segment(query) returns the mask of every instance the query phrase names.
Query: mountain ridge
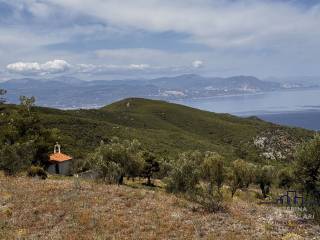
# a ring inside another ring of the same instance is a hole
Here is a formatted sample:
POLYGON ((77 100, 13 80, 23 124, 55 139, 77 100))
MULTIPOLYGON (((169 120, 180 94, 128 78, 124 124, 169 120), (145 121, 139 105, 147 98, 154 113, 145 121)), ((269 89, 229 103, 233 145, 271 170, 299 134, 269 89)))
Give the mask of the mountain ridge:
POLYGON ((252 76, 235 76, 227 78, 213 77, 204 77, 194 74, 187 74, 174 77, 165 77, 147 80, 146 79, 138 80, 110 80, 106 81, 102 80, 90 81, 86 81, 78 80, 72 77, 64 77, 49 79, 36 79, 28 78, 11 80, 0 83, 0 87, 8 90, 7 97, 9 102, 16 103, 20 95, 35 96, 39 105, 64 109, 71 108, 95 108, 100 107, 107 103, 111 103, 129 97, 140 97, 164 100, 175 100, 193 98, 205 98, 223 95, 244 94, 250 94, 260 92, 274 91, 282 88, 281 83, 263 81, 252 76))

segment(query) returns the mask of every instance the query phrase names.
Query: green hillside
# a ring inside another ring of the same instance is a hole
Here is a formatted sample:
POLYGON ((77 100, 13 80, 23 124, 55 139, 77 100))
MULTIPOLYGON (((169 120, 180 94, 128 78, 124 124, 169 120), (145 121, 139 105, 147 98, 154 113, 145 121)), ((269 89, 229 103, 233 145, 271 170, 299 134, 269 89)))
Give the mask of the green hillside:
POLYGON ((311 136, 312 132, 303 129, 283 127, 262 121, 256 118, 241 118, 226 114, 219 114, 203 111, 180 105, 159 101, 134 98, 129 98, 95 110, 70 110, 66 111, 39 107, 35 108, 45 126, 51 128, 57 128, 62 131, 60 140, 64 150, 78 158, 83 158, 102 141, 106 141, 115 136, 124 139, 139 139, 145 147, 159 155, 173 156, 182 151, 194 150, 209 151, 217 151, 229 159, 240 157, 253 161, 258 161, 259 150, 253 145, 253 139, 265 133, 277 135, 280 131, 281 138, 287 137, 292 142, 298 142, 311 136))

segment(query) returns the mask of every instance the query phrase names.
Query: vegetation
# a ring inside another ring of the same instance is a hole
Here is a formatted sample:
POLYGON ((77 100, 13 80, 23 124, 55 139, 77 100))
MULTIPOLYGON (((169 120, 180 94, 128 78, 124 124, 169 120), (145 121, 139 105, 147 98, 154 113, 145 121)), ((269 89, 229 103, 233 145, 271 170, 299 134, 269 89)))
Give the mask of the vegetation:
POLYGON ((22 170, 25 170, 31 166, 31 164, 38 164, 42 166, 46 166, 48 159, 48 155, 54 142, 58 139, 59 133, 57 129, 46 129, 41 122, 38 115, 33 111, 32 107, 34 103, 34 98, 21 97, 21 104, 13 109, 1 108, 0 113, 0 170, 4 170, 6 174, 13 175, 22 170))
POLYGON ((270 189, 275 176, 275 170, 274 166, 269 165, 265 165, 260 168, 257 169, 256 176, 256 182, 259 186, 264 199, 265 198, 266 198, 270 192, 270 189))
POLYGON ((230 176, 230 183, 231 193, 232 197, 233 197, 237 190, 240 189, 248 188, 250 184, 254 182, 256 176, 256 172, 257 172, 256 166, 241 159, 238 159, 233 162, 231 167, 230 176))
POLYGON ((166 181, 166 188, 168 192, 181 193, 199 204, 209 211, 212 212, 223 210, 223 197, 221 193, 221 188, 223 184, 225 175, 225 170, 222 156, 216 153, 208 152, 204 154, 197 151, 192 152, 181 153, 166 181))
MULTIPOLYGON (((65 151, 76 159, 84 159, 99 146, 101 141, 108 143, 115 135, 122 141, 127 139, 131 140, 136 139, 141 143, 142 147, 156 155, 157 159, 176 159, 181 152, 198 150, 202 152, 210 151, 218 153, 224 157, 227 164, 238 158, 251 162, 262 163, 261 152, 253 143, 254 138, 264 132, 275 132, 279 130, 286 132, 296 143, 312 137, 312 132, 300 129, 282 127, 253 118, 240 118, 225 114, 217 114, 203 111, 175 104, 159 101, 143 99, 126 99, 100 109, 90 110, 75 110, 65 111, 54 109, 32 107, 33 114, 37 114, 45 129, 60 129, 59 141, 65 151)), ((5 111, 12 112, 17 111, 18 106, 4 105, 5 111)), ((285 163, 286 159, 280 160, 285 163)))
POLYGON ((144 164, 143 168, 141 172, 141 176, 147 178, 147 183, 145 183, 149 186, 152 186, 151 179, 154 174, 160 171, 160 167, 159 162, 156 161, 156 156, 151 153, 147 151, 145 151, 140 154, 140 155, 143 160, 144 160, 143 164, 144 164))
POLYGON ((304 143, 300 147, 297 151, 295 159, 296 159, 295 172, 297 182, 299 185, 301 190, 307 194, 307 200, 314 203, 307 207, 308 211, 320 222, 320 135, 316 134, 314 138, 308 142, 304 143))
MULTIPOLYGON (((139 99, 127 99, 98 110, 85 110, 65 111, 34 107, 35 99, 21 96, 19 106, 1 104, 0 113, 0 169, 7 175, 15 175, 22 171, 27 171, 27 176, 44 179, 48 177, 45 171, 51 149, 56 141, 61 142, 68 153, 76 157, 75 170, 80 172, 89 169, 97 174, 105 183, 122 185, 125 181, 126 185, 146 189, 157 184, 168 192, 183 196, 187 204, 193 204, 192 209, 196 212, 200 206, 202 213, 226 211, 232 211, 232 199, 226 200, 230 193, 232 198, 239 189, 249 189, 251 184, 256 184, 254 190, 257 194, 256 185, 260 188, 263 198, 272 197, 271 190, 277 187, 287 189, 293 186, 297 186, 315 200, 320 189, 320 135, 316 135, 312 140, 301 145, 296 154, 294 164, 288 159, 266 159, 257 145, 261 144, 260 137, 255 143, 256 136, 265 131, 271 134, 273 130, 284 132, 297 142, 310 138, 310 132, 299 129, 281 127, 252 118, 245 119, 223 114, 215 114, 164 102, 139 99), (146 178, 143 184, 136 177, 146 178)), ((320 213, 319 207, 307 206, 308 211, 319 219, 320 213)), ((74 178, 74 189, 81 195, 82 183, 78 178, 74 178)), ((236 199, 240 202, 242 193, 238 193, 236 199)), ((2 226, 0 220, 0 238, 2 226)), ((154 192, 163 191, 155 188, 154 192)), ((153 210, 156 217, 158 210, 153 210)), ((2 96, 6 91, 0 91, 2 96)), ((244 193, 249 196, 249 190, 244 193)), ((98 184, 94 187, 102 188, 98 184)), ((70 215, 77 215, 73 211, 70 215)))
POLYGON ((103 143, 96 149, 89 159, 88 165, 92 168, 99 172, 101 176, 106 182, 122 184, 125 176, 131 177, 133 178, 139 176, 140 173, 143 166, 143 164, 138 156, 140 149, 140 144, 137 140, 120 142, 118 138, 113 138, 110 143, 107 144, 103 143))
POLYGON ((201 173, 199 167, 201 163, 202 159, 202 154, 198 151, 190 152, 185 152, 180 154, 178 158, 173 164, 172 170, 169 174, 170 177, 166 179, 166 187, 167 191, 175 193, 186 193, 190 194, 194 192, 198 183, 199 183, 201 173))
POLYGON ((214 190, 214 185, 217 189, 219 194, 224 182, 226 173, 225 174, 224 159, 221 155, 213 152, 206 152, 205 155, 202 165, 201 173, 204 180, 208 182, 209 186, 208 187, 209 191, 207 191, 211 194, 213 194, 214 190))
POLYGON ((44 180, 45 179, 47 178, 47 174, 45 170, 41 167, 37 166, 31 166, 29 170, 28 171, 27 175, 30 177, 38 177, 44 180))
POLYGON ((2 104, 6 102, 6 100, 4 96, 5 96, 6 92, 6 90, 2 89, 0 89, 0 104, 2 104))
POLYGON ((289 166, 280 170, 278 173, 277 180, 278 178, 278 185, 280 188, 289 189, 294 185, 295 181, 295 179, 293 169, 291 166, 289 166))

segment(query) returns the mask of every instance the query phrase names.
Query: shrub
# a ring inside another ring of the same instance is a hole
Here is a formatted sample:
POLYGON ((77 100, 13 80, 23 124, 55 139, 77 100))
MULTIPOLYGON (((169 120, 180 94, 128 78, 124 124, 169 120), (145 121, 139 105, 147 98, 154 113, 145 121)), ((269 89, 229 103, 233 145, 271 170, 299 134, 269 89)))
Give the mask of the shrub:
POLYGON ((39 166, 31 166, 29 170, 28 171, 27 175, 30 177, 38 177, 42 179, 46 179, 47 178, 47 174, 43 168, 39 166))
POLYGON ((135 177, 139 175, 141 171, 142 167, 142 162, 138 156, 138 152, 139 148, 137 146, 139 145, 136 140, 132 141, 125 141, 122 143, 117 139, 114 138, 109 145, 103 143, 90 155, 88 164, 89 164, 91 168, 99 172, 104 180, 109 183, 115 183, 122 184, 125 176, 135 177))
POLYGON ((154 174, 155 173, 160 171, 160 166, 156 159, 155 155, 147 151, 145 151, 140 154, 142 159, 144 160, 143 170, 142 168, 141 176, 147 178, 147 182, 146 185, 150 186, 154 185, 151 183, 151 179, 154 174))
POLYGON ((199 204, 207 211, 214 212, 224 209, 223 204, 223 197, 220 190, 224 180, 224 173, 223 158, 218 154, 209 152, 204 155, 197 151, 193 152, 187 152, 180 154, 171 171, 168 178, 166 178, 166 190, 175 193, 183 193, 186 197, 199 204), (202 184, 201 180, 205 180, 202 184))
POLYGON ((202 179, 203 179, 209 183, 209 193, 213 195, 213 188, 215 184, 219 193, 222 186, 225 179, 225 177, 224 158, 220 155, 217 153, 211 152, 207 152, 205 155, 204 160, 201 167, 201 171, 202 179))
POLYGON ((28 143, 21 144, 17 143, 12 145, 4 145, 0 150, 0 170, 4 171, 6 175, 14 175, 18 173, 20 171, 24 170, 29 166, 31 165, 31 160, 33 155, 33 151, 32 142, 26 142, 28 143))
POLYGON ((318 133, 312 140, 306 143, 301 145, 298 149, 295 155, 295 171, 297 176, 299 176, 297 179, 298 183, 301 185, 302 189, 308 193, 311 193, 315 191, 320 191, 320 136, 318 133))
POLYGON ((197 189, 196 194, 193 194, 193 200, 202 206, 204 210, 208 211, 209 212, 213 212, 224 211, 226 208, 223 200, 223 196, 220 191, 215 187, 214 186, 215 191, 209 189, 205 187, 202 187, 197 189))
POLYGON ((233 197, 237 190, 240 189, 244 188, 248 188, 251 183, 253 182, 254 178, 255 166, 252 164, 240 159, 233 161, 231 168, 230 179, 231 194, 232 196, 233 197))
MULTIPOLYGON (((319 197, 320 191, 320 135, 316 134, 312 140, 301 145, 298 149, 295 155, 295 163, 294 172, 297 177, 296 179, 302 191, 306 193, 310 199, 316 200, 318 205, 320 202, 320 195, 319 197)), ((320 207, 315 205, 314 206, 308 205, 306 206, 308 213, 312 214, 317 221, 320 221, 320 207)))
POLYGON ((285 188, 287 189, 291 187, 294 183, 294 176, 292 168, 288 167, 286 168, 284 168, 279 171, 277 176, 278 180, 278 186, 281 188, 285 188))
POLYGON ((162 157, 159 159, 160 171, 156 173, 155 172, 155 177, 159 178, 160 179, 164 179, 164 178, 169 176, 170 172, 171 172, 173 167, 172 164, 173 160, 169 159, 171 158, 162 157))
POLYGON ((257 169, 256 178, 256 182, 259 186, 264 199, 265 199, 270 192, 271 185, 273 181, 274 176, 274 172, 275 170, 273 166, 269 165, 266 165, 262 167, 257 169))
POLYGON ((21 105, 8 111, 5 111, 0 114, 0 169, 4 170, 6 174, 13 175, 22 170, 28 169, 32 164, 45 165, 48 159, 48 154, 51 149, 54 142, 56 141, 58 131, 47 129, 43 126, 37 113, 32 109, 35 99, 33 98, 21 97, 21 105))
POLYGON ((166 187, 167 191, 176 193, 180 192, 185 193, 190 193, 195 191, 196 186, 199 182, 200 178, 200 171, 199 167, 201 163, 202 159, 202 154, 197 151, 193 152, 187 152, 180 154, 176 162, 174 163, 173 168, 169 175, 169 176, 166 180, 166 187))

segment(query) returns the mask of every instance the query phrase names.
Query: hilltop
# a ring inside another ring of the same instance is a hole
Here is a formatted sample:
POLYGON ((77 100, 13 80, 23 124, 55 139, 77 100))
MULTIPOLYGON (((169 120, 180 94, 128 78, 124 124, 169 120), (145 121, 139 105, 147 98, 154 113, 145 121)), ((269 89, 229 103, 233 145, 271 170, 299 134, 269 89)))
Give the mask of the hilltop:
MULTIPOLYGON (((65 151, 78 158, 83 158, 103 141, 108 142, 114 135, 122 139, 138 139, 144 147, 162 156, 175 156, 179 152, 192 150, 209 151, 217 151, 228 159, 242 158, 252 161, 261 161, 260 154, 269 154, 273 160, 283 160, 289 158, 296 145, 302 141, 312 136, 313 132, 297 128, 284 127, 266 122, 254 117, 242 118, 226 114, 217 114, 163 101, 134 98, 128 98, 99 109, 83 110, 62 110, 39 107, 34 108, 44 125, 49 128, 57 128, 62 132, 60 141, 65 151)), ((6 105, 8 109, 15 108, 15 105, 6 105)))

